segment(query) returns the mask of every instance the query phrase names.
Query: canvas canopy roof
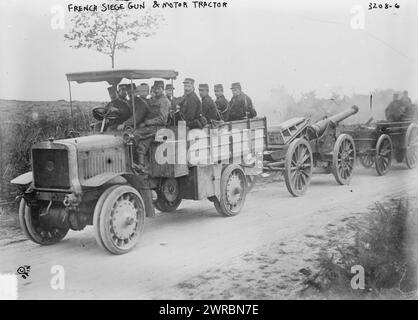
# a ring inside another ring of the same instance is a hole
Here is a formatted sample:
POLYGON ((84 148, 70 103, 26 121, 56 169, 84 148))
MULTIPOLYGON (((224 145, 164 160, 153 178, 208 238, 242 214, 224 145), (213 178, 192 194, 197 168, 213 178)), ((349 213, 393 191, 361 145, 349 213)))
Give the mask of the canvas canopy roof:
POLYGON ((117 84, 123 79, 145 79, 158 78, 168 80, 172 79, 176 79, 178 72, 171 70, 140 70, 125 69, 121 70, 94 71, 89 72, 69 73, 66 76, 68 81, 74 81, 78 83, 107 81, 110 84, 117 84))

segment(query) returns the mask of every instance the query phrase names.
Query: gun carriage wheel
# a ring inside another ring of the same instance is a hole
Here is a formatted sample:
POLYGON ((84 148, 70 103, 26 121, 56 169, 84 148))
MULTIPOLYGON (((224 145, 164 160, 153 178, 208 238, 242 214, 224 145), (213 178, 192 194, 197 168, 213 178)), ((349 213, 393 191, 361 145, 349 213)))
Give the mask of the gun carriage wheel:
POLYGON ((223 171, 221 177, 221 183, 220 187, 221 191, 220 199, 215 199, 213 200, 215 207, 219 214, 226 217, 233 216, 237 215, 241 210, 244 204, 247 192, 247 182, 245 174, 241 166, 237 165, 228 165, 223 171))
POLYGON ((48 218, 48 203, 41 202, 34 204, 29 204, 22 197, 19 208, 19 219, 20 225, 26 236, 34 242, 41 245, 49 245, 56 244, 64 238, 69 231, 68 227, 61 226, 59 227, 49 223, 48 218))
POLYGON ((385 175, 389 170, 391 165, 393 152, 393 146, 391 138, 388 135, 384 134, 379 137, 376 146, 375 167, 377 172, 379 176, 385 175))
POLYGON ((310 183, 313 166, 313 156, 310 144, 303 138, 296 139, 290 144, 285 157, 285 163, 284 174, 286 186, 289 192, 294 196, 300 196, 305 193, 310 183))
POLYGON ((408 128, 405 137, 406 146, 405 155, 405 160, 407 165, 409 169, 413 169, 417 164, 418 160, 418 125, 413 123, 408 126, 408 128))
POLYGON ((161 212, 171 212, 176 210, 179 206, 182 200, 179 196, 180 194, 179 190, 179 186, 177 180, 173 178, 163 179, 157 189, 157 198, 154 202, 154 206, 161 212))
POLYGON ((361 164, 366 168, 371 168, 373 166, 374 162, 374 156, 368 153, 366 154, 359 155, 359 159, 361 164))
POLYGON ((94 224, 95 236, 98 243, 110 252, 114 254, 123 254, 133 249, 142 233, 144 228, 145 216, 145 208, 143 200, 137 190, 130 186, 124 185, 116 185, 111 187, 103 193, 97 202, 93 218, 94 224))
POLYGON ((348 184, 352 178, 356 155, 355 143, 353 139, 350 135, 346 134, 342 134, 338 137, 334 146, 333 153, 332 168, 332 172, 336 180, 339 184, 344 185, 348 184))

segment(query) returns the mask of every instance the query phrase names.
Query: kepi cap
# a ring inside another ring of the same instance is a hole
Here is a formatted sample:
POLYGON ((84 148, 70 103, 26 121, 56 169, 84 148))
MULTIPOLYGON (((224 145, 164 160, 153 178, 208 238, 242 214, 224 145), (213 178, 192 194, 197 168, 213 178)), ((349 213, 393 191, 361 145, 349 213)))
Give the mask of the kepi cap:
POLYGON ((153 87, 160 87, 164 88, 164 81, 158 80, 156 82, 155 80, 153 87))
POLYGON ((223 90, 223 85, 221 84, 215 84, 214 86, 214 90, 223 90))
POLYGON ((209 90, 209 85, 207 84, 199 84, 199 89, 204 89, 209 90))
POLYGON ((185 81, 184 79, 183 84, 188 83, 192 84, 193 86, 195 82, 195 80, 191 78, 185 78, 185 81))
POLYGON ((231 88, 232 89, 241 89, 241 84, 238 82, 234 82, 236 83, 232 83, 231 88))

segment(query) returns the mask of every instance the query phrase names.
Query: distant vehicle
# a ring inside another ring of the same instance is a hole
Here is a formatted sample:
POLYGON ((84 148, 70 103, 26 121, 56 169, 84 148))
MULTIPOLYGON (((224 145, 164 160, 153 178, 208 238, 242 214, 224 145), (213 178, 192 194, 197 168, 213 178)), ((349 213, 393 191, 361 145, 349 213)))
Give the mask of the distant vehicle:
POLYGON ((395 122, 391 121, 379 121, 372 123, 365 124, 347 125, 342 128, 342 131, 352 135, 354 139, 361 164, 366 168, 370 168, 374 165, 377 174, 381 176, 386 174, 390 169, 394 157, 399 164, 404 161, 409 169, 415 168, 418 162, 418 125, 411 120, 395 122))
MULTIPOLYGON (((93 225, 95 237, 99 245, 114 254, 122 254, 132 250, 143 232, 145 217, 153 217, 155 213, 154 206, 161 211, 174 211, 183 199, 201 200, 206 198, 213 202, 218 212, 224 216, 234 216, 240 212, 245 202, 247 191, 247 176, 254 176, 262 171, 262 151, 257 154, 254 146, 256 142, 264 146, 266 122, 265 118, 236 121, 218 124, 217 130, 228 136, 226 140, 226 152, 218 161, 204 165, 196 165, 189 162, 160 164, 155 161, 155 153, 164 140, 157 137, 151 148, 148 159, 150 170, 149 175, 135 172, 133 164, 136 153, 132 134, 135 128, 131 128, 124 132, 103 132, 105 123, 119 116, 117 110, 96 113, 95 117, 102 120, 101 133, 80 137, 75 132, 73 138, 58 140, 52 139, 35 144, 31 149, 32 171, 17 177, 10 182, 19 187, 22 197, 19 210, 19 218, 22 229, 31 240, 42 245, 52 245, 63 239, 69 230, 82 230, 88 225, 93 225), (249 151, 245 158, 234 156, 234 152, 244 145, 236 146, 230 134, 234 130, 250 133, 246 141, 249 151), (254 134, 256 129, 264 133, 257 138, 254 134)), ((83 83, 105 81, 115 86, 123 79, 133 80, 158 78, 168 80, 176 79, 178 73, 172 70, 112 70, 106 71, 75 73, 66 74, 70 90, 70 106, 72 111, 71 82, 83 83)), ((209 128, 204 128, 208 143, 204 144, 198 152, 206 152, 210 158, 217 152, 209 128)), ((188 151, 191 144, 176 136, 172 143, 177 146, 184 143, 188 151)))

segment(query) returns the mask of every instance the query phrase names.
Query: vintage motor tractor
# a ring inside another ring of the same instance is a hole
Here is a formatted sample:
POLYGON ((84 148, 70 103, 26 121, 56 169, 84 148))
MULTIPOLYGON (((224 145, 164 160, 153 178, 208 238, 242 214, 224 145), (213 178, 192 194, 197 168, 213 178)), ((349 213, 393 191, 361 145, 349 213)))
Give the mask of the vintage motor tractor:
POLYGON ((264 167, 263 171, 267 172, 276 171, 283 173, 288 191, 294 196, 299 196, 305 193, 310 183, 312 174, 315 173, 332 173, 339 184, 343 185, 349 183, 352 177, 356 154, 354 141, 350 135, 346 134, 337 135, 337 127, 340 122, 358 112, 358 106, 352 106, 350 109, 319 121, 313 124, 310 123, 310 119, 304 118, 294 118, 287 121, 278 126, 268 128, 267 141, 267 149, 264 153, 264 167))
MULTIPOLYGON (((161 211, 173 211, 179 206, 182 199, 200 200, 206 198, 213 202, 219 213, 224 216, 234 216, 240 212, 244 204, 247 191, 246 176, 260 173, 262 168, 262 149, 256 158, 254 147, 256 140, 264 146, 266 124, 265 119, 254 119, 225 123, 220 126, 227 139, 218 139, 225 142, 223 147, 212 142, 221 137, 212 135, 208 127, 199 132, 209 143, 199 143, 193 152, 206 155, 210 159, 222 149, 226 152, 216 161, 208 161, 204 164, 193 164, 189 162, 162 163, 155 161, 161 144, 171 145, 178 149, 181 144, 187 152, 192 147, 185 124, 179 124, 185 130, 183 135, 179 134, 182 128, 166 128, 166 136, 157 136, 155 141, 151 146, 148 157, 150 173, 138 174, 134 169, 134 144, 131 131, 123 132, 103 132, 106 122, 117 118, 117 111, 108 112, 104 111, 95 116, 102 120, 100 127, 101 133, 59 140, 51 139, 36 144, 31 148, 32 170, 10 181, 20 189, 22 198, 20 203, 19 216, 21 227, 30 240, 42 245, 55 244, 65 237, 69 230, 81 230, 88 225, 93 225, 95 237, 99 245, 114 254, 124 254, 134 247, 143 231, 145 218, 155 216, 155 207, 161 211), (240 151, 245 144, 249 152, 245 155, 236 157, 234 162, 229 161, 234 153, 236 141, 240 151), (243 139, 234 140, 229 134, 233 128, 246 133, 247 140, 243 139), (170 132, 174 132, 173 139, 167 141, 170 132), (262 133, 256 137, 255 131, 262 133)), ((105 81, 115 86, 123 79, 149 79, 156 78, 168 80, 176 78, 177 72, 170 70, 114 70, 108 71, 75 73, 67 74, 68 83, 74 81, 80 83, 105 81)), ((71 85, 70 87, 70 107, 71 103, 71 85)))

